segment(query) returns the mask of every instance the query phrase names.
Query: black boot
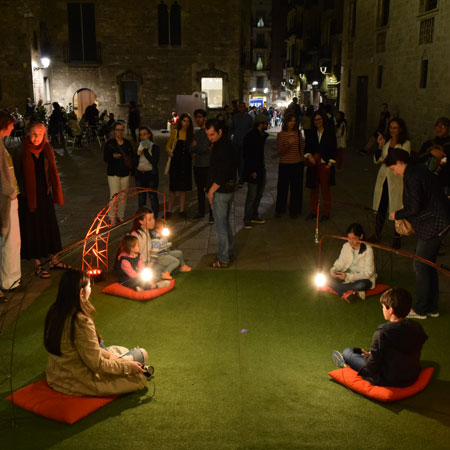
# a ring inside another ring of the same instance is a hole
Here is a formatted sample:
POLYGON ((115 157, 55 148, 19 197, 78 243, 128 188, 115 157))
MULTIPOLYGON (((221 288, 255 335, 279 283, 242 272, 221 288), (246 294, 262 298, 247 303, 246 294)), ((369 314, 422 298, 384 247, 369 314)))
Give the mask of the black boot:
POLYGON ((376 243, 380 242, 381 238, 382 231, 385 220, 383 216, 376 212, 375 217, 375 230, 374 234, 367 239, 368 242, 376 243))

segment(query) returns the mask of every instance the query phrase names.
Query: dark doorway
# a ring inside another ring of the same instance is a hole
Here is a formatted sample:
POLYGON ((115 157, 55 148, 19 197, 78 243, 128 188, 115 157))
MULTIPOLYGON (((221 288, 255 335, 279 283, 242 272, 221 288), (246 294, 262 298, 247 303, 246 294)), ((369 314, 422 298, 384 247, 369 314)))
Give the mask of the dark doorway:
POLYGON ((367 117, 368 107, 368 76, 359 76, 357 80, 356 112, 355 119, 356 117, 355 126, 355 138, 358 143, 366 140, 367 117))

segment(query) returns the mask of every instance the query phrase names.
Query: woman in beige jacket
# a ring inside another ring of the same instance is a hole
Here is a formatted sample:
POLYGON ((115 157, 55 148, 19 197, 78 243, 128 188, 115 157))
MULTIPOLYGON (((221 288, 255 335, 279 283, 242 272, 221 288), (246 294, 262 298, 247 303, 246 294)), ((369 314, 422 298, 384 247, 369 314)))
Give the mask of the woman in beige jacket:
MULTIPOLYGON (((373 201, 373 209, 376 213, 375 234, 368 239, 369 242, 379 242, 381 239, 381 235, 384 223, 388 213, 402 208, 403 181, 401 177, 395 174, 386 167, 383 163, 391 149, 396 148, 402 149, 410 153, 411 147, 405 122, 399 118, 394 118, 389 121, 388 127, 389 135, 387 140, 380 133, 378 137, 378 150, 374 156, 374 163, 380 164, 375 187, 373 201)), ((401 243, 399 234, 394 233, 393 248, 400 248, 401 243)))
POLYGON ((106 348, 100 339, 92 318, 92 314, 95 310, 89 300, 91 290, 89 277, 82 271, 70 269, 63 274, 60 283, 57 298, 48 311, 45 323, 44 340, 45 347, 49 353, 46 372, 47 382, 54 390, 73 395, 103 396, 130 392, 144 388, 148 378, 153 374, 153 367, 143 366, 147 359, 147 352, 143 349, 134 349, 130 351, 122 347, 106 348))

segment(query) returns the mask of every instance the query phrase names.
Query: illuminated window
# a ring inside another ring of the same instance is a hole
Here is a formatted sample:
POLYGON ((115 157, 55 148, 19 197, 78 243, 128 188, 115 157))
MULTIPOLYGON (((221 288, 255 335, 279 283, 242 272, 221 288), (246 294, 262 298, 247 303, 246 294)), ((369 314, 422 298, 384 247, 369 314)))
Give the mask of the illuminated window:
POLYGON ((207 93, 208 108, 221 108, 223 105, 223 78, 212 78, 202 77, 201 80, 201 91, 207 93))
POLYGON ((264 68, 264 64, 263 61, 262 56, 259 56, 257 57, 256 70, 262 70, 264 68))

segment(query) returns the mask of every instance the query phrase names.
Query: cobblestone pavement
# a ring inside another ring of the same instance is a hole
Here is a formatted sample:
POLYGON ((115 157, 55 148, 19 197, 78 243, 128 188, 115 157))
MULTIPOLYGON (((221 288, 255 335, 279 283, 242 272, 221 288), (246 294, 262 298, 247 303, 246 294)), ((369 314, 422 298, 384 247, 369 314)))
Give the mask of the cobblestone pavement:
MULTIPOLYGON (((293 220, 287 215, 278 219, 274 217, 278 161, 276 150, 276 132, 272 131, 266 145, 267 186, 260 207, 260 214, 267 222, 263 225, 255 225, 251 230, 243 229, 243 215, 246 186, 236 192, 232 216, 232 223, 236 236, 236 260, 228 270, 314 270, 317 261, 318 247, 314 242, 315 222, 303 220, 308 213, 309 189, 304 189, 302 216, 293 220)), ((56 157, 66 202, 63 207, 56 207, 63 244, 67 246, 83 239, 85 234, 96 215, 110 199, 102 148, 95 144, 88 148, 55 149, 56 157)), ((336 186, 332 188, 333 204, 331 220, 320 225, 320 234, 343 234, 351 222, 361 222, 369 235, 373 230, 373 215, 370 209, 375 181, 378 167, 373 164, 371 157, 361 156, 350 147, 345 154, 344 169, 336 175, 336 186)), ((174 247, 183 250, 187 263, 195 269, 209 269, 216 254, 217 243, 214 225, 209 225, 206 218, 198 221, 178 218, 175 210, 174 218, 169 221, 174 247)), ((412 277, 411 260, 380 251, 377 255, 377 267, 379 271, 387 270, 391 279, 399 274, 412 277)), ((160 191, 168 193, 168 177, 162 173, 166 160, 166 154, 163 150, 169 136, 155 131, 155 141, 161 147, 160 176, 160 191)), ((325 258, 330 260, 336 257, 342 242, 327 238, 323 245, 325 258)), ((116 252, 117 244, 123 234, 129 231, 131 224, 126 224, 111 234, 110 259, 116 252)), ((27 295, 31 302, 50 282, 37 279, 32 284, 27 295)), ((187 194, 187 211, 190 217, 196 213, 196 190, 187 194)), ((64 260, 75 266, 81 266, 81 245, 64 260)), ((384 228, 384 242, 390 245, 394 227, 390 221, 384 228)), ((128 201, 126 214, 131 217, 137 209, 137 197, 128 201)), ((403 238, 403 249, 414 251, 415 237, 403 238)), ((23 273, 32 272, 34 267, 28 262, 23 262, 23 273)), ((441 262, 445 262, 448 257, 443 257, 441 262)))

